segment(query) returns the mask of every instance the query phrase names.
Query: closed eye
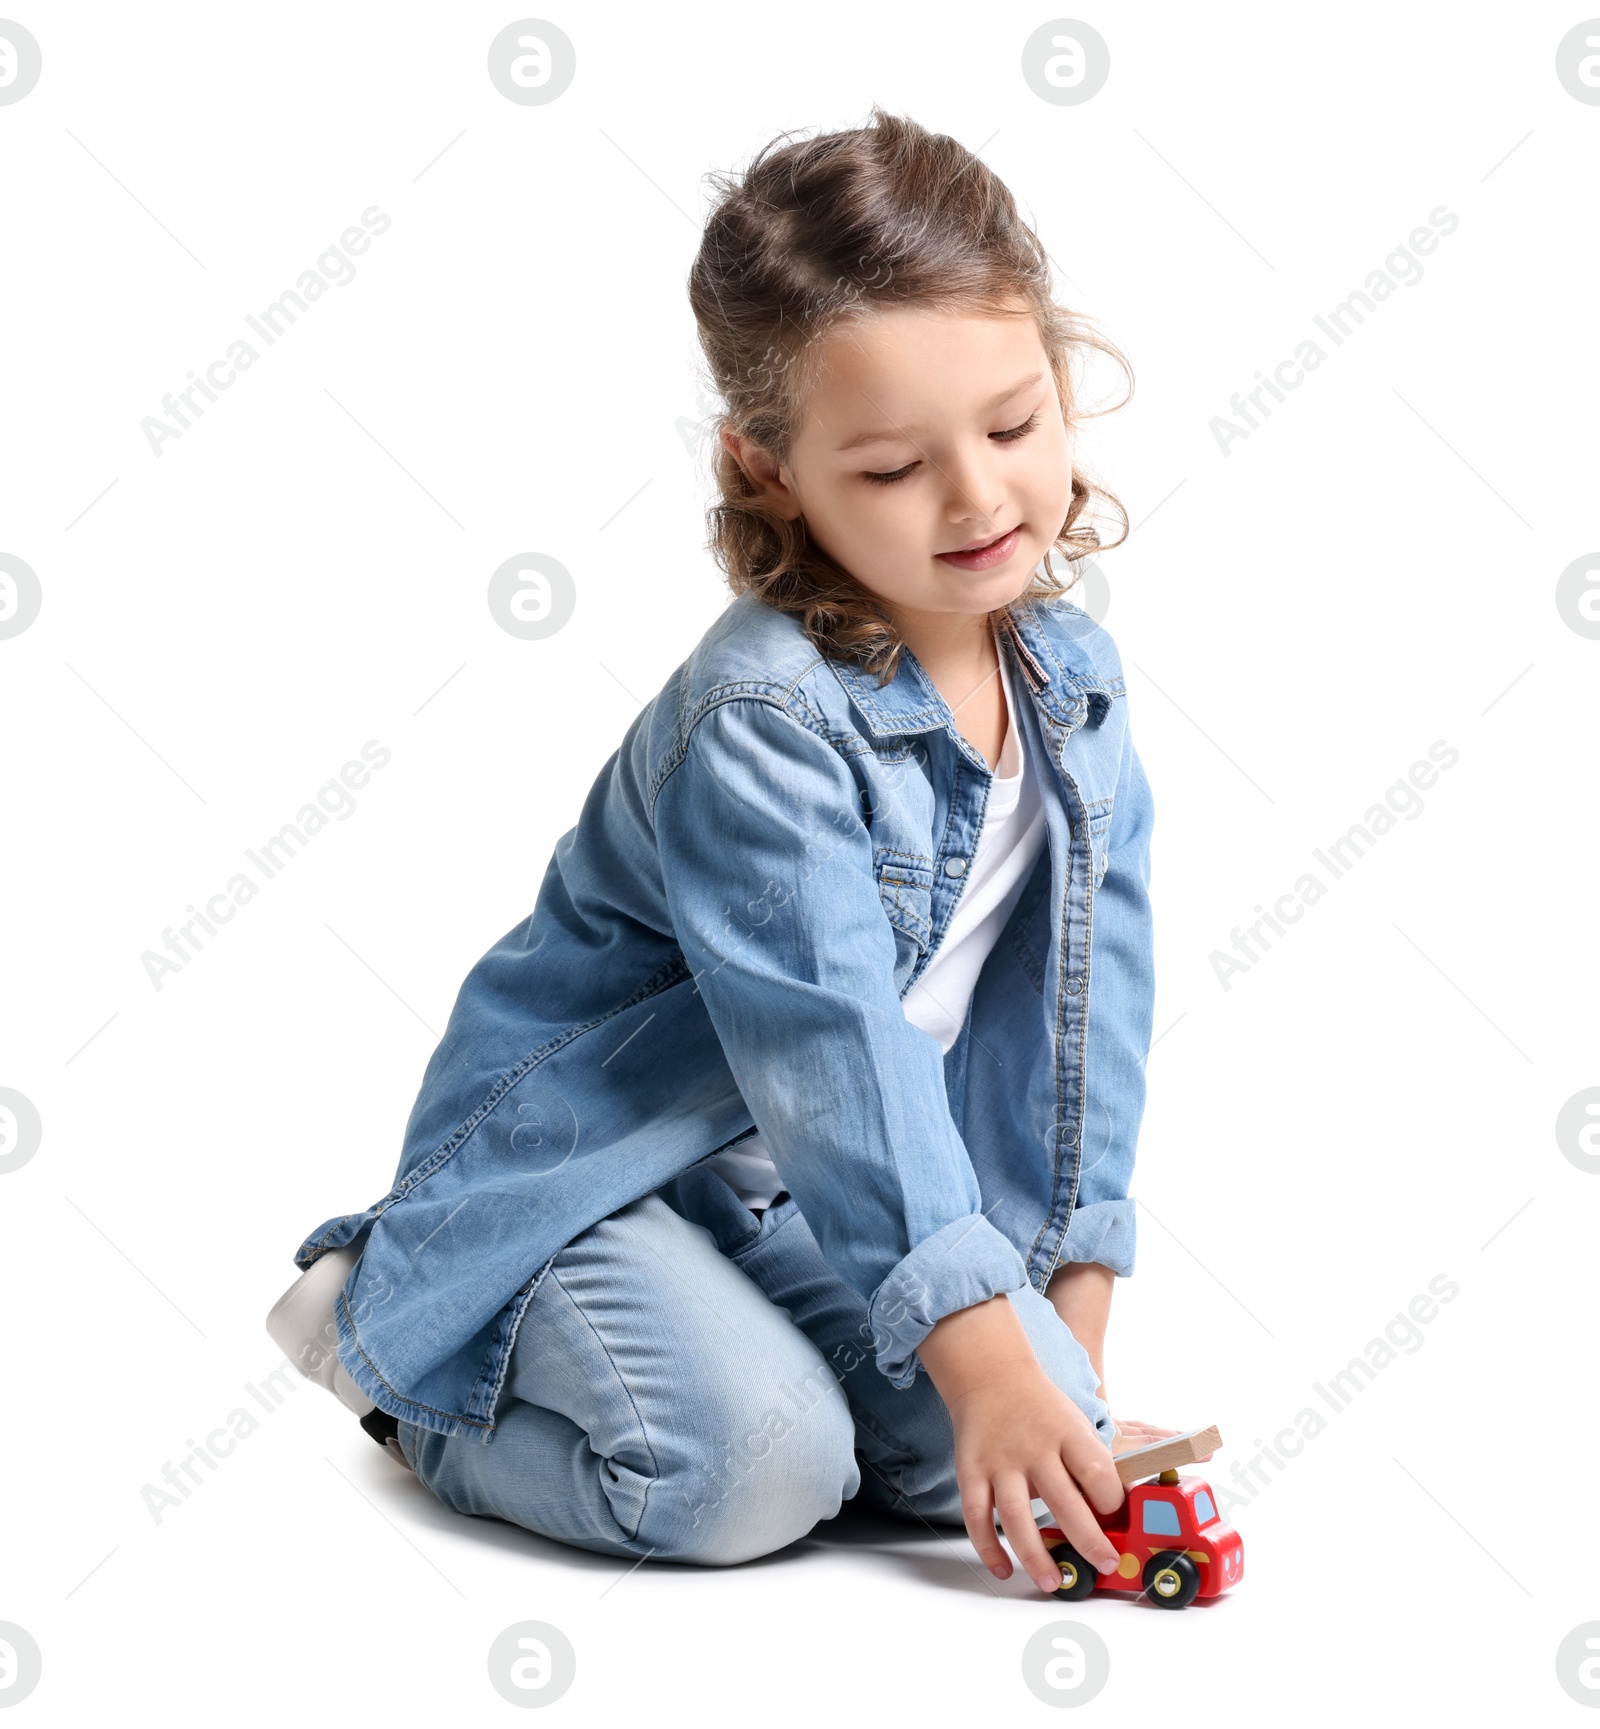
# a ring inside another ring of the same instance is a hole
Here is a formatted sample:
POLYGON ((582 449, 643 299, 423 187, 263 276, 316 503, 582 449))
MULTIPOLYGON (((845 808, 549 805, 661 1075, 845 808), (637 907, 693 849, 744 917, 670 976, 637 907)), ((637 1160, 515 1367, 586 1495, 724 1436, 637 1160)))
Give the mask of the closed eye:
MULTIPOLYGON (((1026 421, 1016 426, 989 435, 992 439, 1006 443, 1013 442, 1026 436, 1039 425, 1040 415, 1036 410, 1026 421)), ((920 465, 916 461, 894 471, 884 472, 864 471, 862 478, 870 483, 882 485, 892 484, 907 477, 920 465)))

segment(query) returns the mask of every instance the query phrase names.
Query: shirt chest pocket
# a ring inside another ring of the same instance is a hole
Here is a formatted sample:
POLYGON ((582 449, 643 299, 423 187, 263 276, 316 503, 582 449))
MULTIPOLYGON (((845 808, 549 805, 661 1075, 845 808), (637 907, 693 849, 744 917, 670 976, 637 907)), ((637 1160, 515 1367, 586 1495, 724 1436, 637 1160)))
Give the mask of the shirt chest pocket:
POLYGON ((932 860, 916 855, 881 847, 875 854, 874 867, 881 903, 896 937, 896 984, 903 990, 919 958, 931 946, 932 860))
POLYGON ((1099 888, 1106 874, 1109 862, 1110 840, 1113 812, 1110 799, 1105 799, 1087 807, 1086 843, 1090 854, 1090 875, 1093 886, 1099 888))

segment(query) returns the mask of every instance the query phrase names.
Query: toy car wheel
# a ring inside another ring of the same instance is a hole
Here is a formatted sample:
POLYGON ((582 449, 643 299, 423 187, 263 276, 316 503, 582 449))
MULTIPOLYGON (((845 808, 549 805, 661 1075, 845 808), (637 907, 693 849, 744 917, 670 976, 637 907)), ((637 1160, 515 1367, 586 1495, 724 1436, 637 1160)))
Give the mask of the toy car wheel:
POLYGON ((1162 1608, 1180 1609, 1188 1606, 1198 1594, 1201 1581, 1195 1564, 1183 1551, 1163 1551, 1152 1557, 1143 1570, 1142 1583, 1146 1595, 1151 1602, 1162 1608))
POLYGON ((1096 1572, 1069 1543, 1060 1542, 1048 1545, 1048 1552, 1060 1571, 1061 1585, 1054 1593, 1055 1597, 1071 1601, 1083 1600, 1093 1593, 1096 1583, 1096 1572))

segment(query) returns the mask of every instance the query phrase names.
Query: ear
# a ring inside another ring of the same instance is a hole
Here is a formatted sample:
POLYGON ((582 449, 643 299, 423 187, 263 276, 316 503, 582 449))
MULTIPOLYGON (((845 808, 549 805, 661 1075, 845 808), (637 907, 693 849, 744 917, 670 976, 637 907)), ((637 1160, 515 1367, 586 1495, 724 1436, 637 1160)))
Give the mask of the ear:
POLYGON ((756 492, 776 514, 791 520, 801 514, 799 500, 783 476, 782 468, 767 451, 750 439, 725 428, 720 435, 722 444, 733 457, 756 492))

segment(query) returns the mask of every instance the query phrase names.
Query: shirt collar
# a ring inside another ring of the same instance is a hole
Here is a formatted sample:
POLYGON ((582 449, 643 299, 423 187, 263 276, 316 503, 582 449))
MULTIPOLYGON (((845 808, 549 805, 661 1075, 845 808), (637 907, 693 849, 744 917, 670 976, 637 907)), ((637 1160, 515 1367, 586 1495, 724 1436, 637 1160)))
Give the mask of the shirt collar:
MULTIPOLYGON (((1114 695, 1122 693, 1121 679, 1107 680, 1099 673, 1080 640, 1100 628, 1085 612, 1052 610, 1048 622, 1037 602, 1014 602, 999 634, 1017 674, 1012 688, 1028 690, 1036 705, 1050 720, 1070 731, 1087 722, 1098 726, 1114 695)), ((902 650, 894 679, 884 685, 854 662, 829 659, 831 667, 876 738, 923 732, 954 725, 949 708, 909 646, 902 650)))

